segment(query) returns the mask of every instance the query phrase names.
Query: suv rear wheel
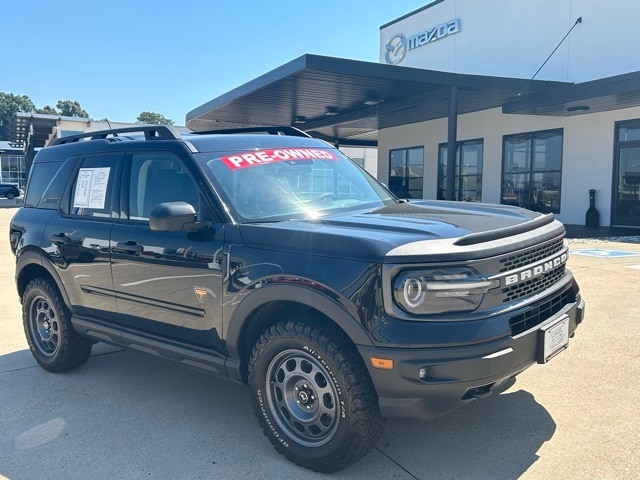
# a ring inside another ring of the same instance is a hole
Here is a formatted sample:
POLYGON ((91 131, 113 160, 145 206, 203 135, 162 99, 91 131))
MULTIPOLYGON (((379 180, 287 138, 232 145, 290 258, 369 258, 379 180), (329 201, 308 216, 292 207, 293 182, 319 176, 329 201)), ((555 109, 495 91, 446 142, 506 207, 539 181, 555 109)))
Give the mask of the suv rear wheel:
POLYGON ((56 287, 48 280, 41 278, 36 278, 27 285, 23 297, 23 321, 26 337, 31 351, 35 359, 43 368, 52 372, 62 372, 76 368, 85 363, 91 354, 92 342, 79 336, 72 327, 70 320, 70 313, 63 301, 56 287))
POLYGON ((376 393, 364 364, 353 344, 333 329, 316 326, 303 319, 293 319, 273 326, 260 337, 253 350, 249 368, 249 378, 255 412, 266 436, 280 453, 298 465, 320 472, 338 471, 362 457, 375 445, 382 431, 384 423, 379 411, 376 393))

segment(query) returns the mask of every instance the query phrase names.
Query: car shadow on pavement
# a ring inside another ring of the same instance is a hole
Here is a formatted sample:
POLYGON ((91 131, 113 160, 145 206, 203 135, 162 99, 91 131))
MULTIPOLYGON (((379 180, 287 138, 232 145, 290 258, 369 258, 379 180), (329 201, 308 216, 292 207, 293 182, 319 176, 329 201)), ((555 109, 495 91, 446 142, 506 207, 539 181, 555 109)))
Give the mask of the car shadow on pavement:
POLYGON ((476 401, 460 409, 428 422, 413 424, 397 422, 387 422, 384 437, 377 448, 400 464, 417 478, 424 479, 438 478, 457 479, 517 479, 539 459, 536 453, 544 443, 552 437, 556 428, 556 424, 545 408, 537 402, 532 394, 514 386, 502 394, 495 394, 488 398, 476 401))
MULTIPOLYGON (((221 479, 328 478, 293 465, 274 451, 253 417, 248 388, 197 372, 168 361, 128 351, 98 349, 86 365, 66 374, 51 374, 37 366, 26 349, 0 356, 0 475, 13 480, 34 478, 97 479, 130 478, 169 479, 217 478, 221 479)), ((517 478, 537 460, 536 452, 555 432, 555 422, 530 393, 512 388, 508 392, 485 399, 430 422, 411 424, 388 421, 382 441, 366 458, 331 477, 348 479, 517 478)))

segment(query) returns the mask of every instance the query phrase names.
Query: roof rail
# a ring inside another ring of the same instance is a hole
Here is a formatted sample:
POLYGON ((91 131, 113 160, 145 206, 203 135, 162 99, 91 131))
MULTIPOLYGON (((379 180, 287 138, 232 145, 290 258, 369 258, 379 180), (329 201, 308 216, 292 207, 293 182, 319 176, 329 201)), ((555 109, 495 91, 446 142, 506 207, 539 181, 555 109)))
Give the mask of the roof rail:
POLYGON ((196 134, 230 134, 253 133, 266 133, 270 135, 282 135, 312 138, 310 135, 294 127, 288 126, 257 126, 255 127, 245 127, 225 129, 212 130, 192 132, 196 134))
POLYGON ((179 132, 171 126, 167 125, 140 125, 136 126, 106 130, 85 132, 80 134, 62 137, 56 140, 52 145, 59 145, 78 142, 83 139, 88 139, 92 140, 105 139, 110 136, 118 139, 122 133, 144 133, 145 140, 179 140, 182 138, 179 132))

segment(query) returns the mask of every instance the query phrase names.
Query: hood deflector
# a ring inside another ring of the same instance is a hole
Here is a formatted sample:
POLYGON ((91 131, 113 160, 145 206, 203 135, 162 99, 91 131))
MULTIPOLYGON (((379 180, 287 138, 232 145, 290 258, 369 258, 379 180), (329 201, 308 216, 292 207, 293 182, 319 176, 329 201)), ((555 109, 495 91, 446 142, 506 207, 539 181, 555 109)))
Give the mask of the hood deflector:
POLYGON ((465 246, 472 245, 502 238, 527 232, 549 224, 554 221, 554 214, 545 214, 537 217, 530 221, 523 223, 499 229, 465 235, 454 242, 454 245, 459 246, 465 246))

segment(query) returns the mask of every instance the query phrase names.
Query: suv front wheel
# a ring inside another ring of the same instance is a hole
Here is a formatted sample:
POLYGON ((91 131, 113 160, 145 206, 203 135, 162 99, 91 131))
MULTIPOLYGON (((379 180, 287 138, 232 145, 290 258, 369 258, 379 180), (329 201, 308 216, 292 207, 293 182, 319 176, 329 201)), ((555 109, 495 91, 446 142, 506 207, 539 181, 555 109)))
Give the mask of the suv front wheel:
POLYGON ((362 360, 354 346, 334 329, 317 326, 304 319, 293 319, 271 326, 260 338, 253 349, 249 369, 249 379, 255 412, 266 436, 280 453, 298 465, 325 473, 337 471, 358 460, 374 447, 382 431, 384 423, 379 411, 376 393, 362 360))
POLYGON ((85 363, 91 354, 92 342, 79 336, 72 327, 70 320, 70 313, 63 301, 57 289, 48 279, 36 278, 28 284, 23 295, 23 322, 26 336, 31 352, 38 363, 45 369, 52 372, 62 372, 76 368, 85 363))

